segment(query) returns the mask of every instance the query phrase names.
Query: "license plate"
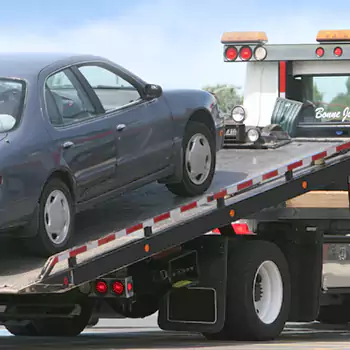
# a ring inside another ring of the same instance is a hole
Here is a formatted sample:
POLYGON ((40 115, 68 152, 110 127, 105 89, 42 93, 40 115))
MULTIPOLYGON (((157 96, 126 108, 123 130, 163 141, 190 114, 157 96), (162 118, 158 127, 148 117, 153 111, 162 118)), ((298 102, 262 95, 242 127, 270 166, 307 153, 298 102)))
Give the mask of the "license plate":
POLYGON ((236 134, 236 129, 228 129, 227 131, 226 129, 225 135, 231 135, 235 136, 236 134))

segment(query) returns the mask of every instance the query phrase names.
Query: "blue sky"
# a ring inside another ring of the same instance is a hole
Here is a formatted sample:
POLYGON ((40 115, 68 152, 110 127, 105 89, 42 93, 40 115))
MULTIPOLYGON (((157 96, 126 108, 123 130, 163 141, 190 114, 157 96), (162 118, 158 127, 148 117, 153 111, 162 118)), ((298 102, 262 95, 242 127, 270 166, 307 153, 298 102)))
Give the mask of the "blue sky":
POLYGON ((0 51, 62 51, 90 53, 105 56, 132 70, 147 80, 168 87, 182 87, 199 88, 206 84, 227 83, 242 85, 244 80, 244 64, 230 64, 222 62, 222 48, 219 40, 224 31, 247 30, 259 30, 266 31, 271 43, 314 42, 318 29, 350 29, 350 3, 344 0, 332 1, 300 0, 279 2, 275 0, 268 1, 248 0, 243 1, 223 0, 102 0, 95 1, 69 0, 33 0, 29 1, 18 0, 2 2, 0 17, 3 30, 0 34, 0 51))

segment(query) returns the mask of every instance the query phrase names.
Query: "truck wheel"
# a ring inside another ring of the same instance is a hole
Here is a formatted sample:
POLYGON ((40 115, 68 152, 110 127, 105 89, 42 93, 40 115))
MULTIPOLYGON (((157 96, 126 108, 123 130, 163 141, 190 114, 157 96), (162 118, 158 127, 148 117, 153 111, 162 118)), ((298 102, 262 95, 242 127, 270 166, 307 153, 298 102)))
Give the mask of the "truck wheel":
POLYGON ((17 321, 16 323, 12 321, 5 322, 4 325, 7 330, 14 335, 19 336, 40 336, 49 337, 47 336, 66 337, 77 336, 86 328, 90 320, 92 313, 92 305, 87 303, 81 306, 81 312, 80 314, 69 319, 60 318, 54 319, 55 318, 33 320, 29 321, 17 321))
POLYGON ((190 197, 200 195, 204 193, 208 189, 212 182, 214 175, 216 163, 216 152, 215 141, 212 134, 207 126, 202 123, 194 122, 190 121, 186 127, 183 139, 183 177, 181 182, 169 184, 166 185, 169 190, 176 195, 183 197, 190 197))
POLYGON ((30 321, 15 322, 15 321, 4 322, 4 326, 8 332, 9 332, 13 335, 18 336, 37 336, 38 334, 36 329, 30 321))
POLYGON ((349 307, 346 306, 342 304, 340 305, 329 305, 321 306, 320 309, 317 319, 320 323, 329 324, 347 324, 350 320, 350 312, 349 307))
POLYGON ((235 242, 229 252, 226 309, 226 318, 224 328, 217 334, 204 334, 208 339, 221 340, 235 340, 256 341, 271 340, 279 336, 284 327, 288 317, 290 305, 290 278, 287 261, 279 248, 273 243, 262 241, 252 241, 248 242, 235 242))
POLYGON ((67 186, 60 179, 54 178, 48 182, 44 188, 39 202, 37 218, 37 224, 33 224, 28 230, 37 230, 36 234, 32 237, 25 238, 24 243, 33 254, 43 257, 47 257, 64 250, 70 247, 73 235, 74 219, 74 205, 71 193, 67 186))

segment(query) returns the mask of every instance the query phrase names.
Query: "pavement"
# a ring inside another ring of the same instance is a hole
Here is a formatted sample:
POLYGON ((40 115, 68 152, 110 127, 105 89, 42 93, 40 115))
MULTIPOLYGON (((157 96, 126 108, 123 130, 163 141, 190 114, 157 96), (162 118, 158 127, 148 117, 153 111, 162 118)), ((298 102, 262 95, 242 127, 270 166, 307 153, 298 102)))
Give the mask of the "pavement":
POLYGON ((242 350, 290 350, 295 349, 320 350, 333 349, 350 350, 350 325, 338 327, 322 325, 317 323, 305 324, 288 324, 283 333, 277 340, 270 342, 209 342, 200 335, 194 334, 167 332, 161 331, 157 326, 156 315, 140 320, 101 320, 95 327, 86 329, 80 336, 73 338, 32 338, 11 336, 4 328, 0 328, 0 349, 43 349, 63 349, 67 350, 78 349, 88 350, 93 349, 107 350, 128 349, 135 349, 139 350, 150 349, 168 350, 177 349, 202 349, 229 350, 233 349, 242 350))

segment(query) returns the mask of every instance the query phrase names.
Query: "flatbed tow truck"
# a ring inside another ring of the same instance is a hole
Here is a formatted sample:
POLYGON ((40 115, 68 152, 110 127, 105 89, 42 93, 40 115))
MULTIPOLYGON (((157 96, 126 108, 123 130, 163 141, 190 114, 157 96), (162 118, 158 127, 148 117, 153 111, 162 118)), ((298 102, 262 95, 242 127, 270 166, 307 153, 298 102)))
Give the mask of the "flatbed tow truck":
MULTIPOLYGON (((316 89, 311 78, 350 76, 350 31, 319 31, 318 44, 298 45, 267 45, 266 33, 225 33, 222 38, 225 62, 247 61, 247 74, 244 105, 233 109, 232 119, 226 122, 226 148, 218 154, 216 175, 209 194, 189 201, 175 199, 156 184, 123 196, 102 208, 82 214, 78 221, 79 238, 88 242, 78 242, 75 247, 50 257, 47 261, 27 256, 22 252, 4 252, 0 266, 0 320, 11 333, 20 336, 73 336, 82 332, 92 317, 120 317, 143 318, 158 311, 158 322, 161 329, 202 333, 209 340, 269 340, 278 337, 286 322, 306 322, 318 319, 322 322, 344 323, 350 321, 350 265, 345 254, 329 254, 331 247, 347 247, 350 241, 347 235, 350 231, 350 138, 348 134, 350 123, 336 111, 317 111, 317 123, 312 119, 320 101, 301 93, 307 87, 316 89)), ((329 88, 329 83, 317 87, 329 88)))

